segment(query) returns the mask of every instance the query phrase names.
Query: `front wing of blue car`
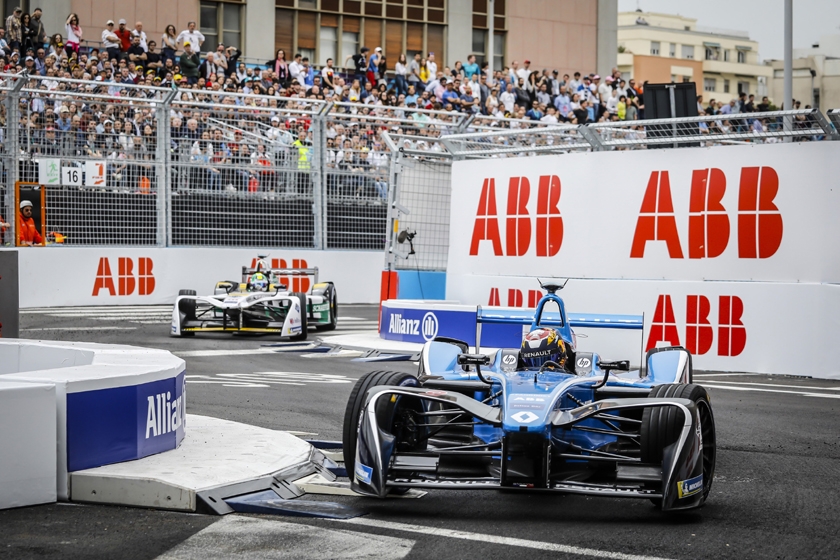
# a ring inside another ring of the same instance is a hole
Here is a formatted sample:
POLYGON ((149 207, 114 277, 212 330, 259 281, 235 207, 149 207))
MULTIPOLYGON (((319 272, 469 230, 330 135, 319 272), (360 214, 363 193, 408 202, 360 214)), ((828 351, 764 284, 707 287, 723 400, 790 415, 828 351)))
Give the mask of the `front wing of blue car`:
POLYGON ((515 489, 572 493, 601 496, 647 498, 661 501, 662 510, 690 509, 702 503, 703 475, 700 417, 694 403, 688 399, 654 398, 608 398, 568 410, 553 410, 543 431, 502 429, 503 417, 501 409, 474 399, 462 393, 423 388, 383 386, 370 389, 359 422, 354 470, 351 476, 352 489, 362 494, 381 498, 394 488, 428 488, 515 489), (624 413, 653 407, 670 407, 679 410, 684 420, 677 441, 664 448, 662 464, 642 464, 640 459, 607 452, 577 448, 558 449, 556 434, 582 426, 587 420, 600 419, 613 423, 624 413), (398 436, 389 431, 387 410, 400 398, 420 404, 418 415, 422 419, 429 409, 442 406, 470 419, 470 424, 482 424, 502 435, 496 441, 441 448, 430 445, 421 446, 406 452, 398 448, 398 436), (461 476, 449 473, 441 465, 482 460, 499 465, 490 476, 461 476), (558 466, 568 470, 594 468, 611 472, 614 478, 608 483, 587 481, 584 477, 558 475, 558 466))

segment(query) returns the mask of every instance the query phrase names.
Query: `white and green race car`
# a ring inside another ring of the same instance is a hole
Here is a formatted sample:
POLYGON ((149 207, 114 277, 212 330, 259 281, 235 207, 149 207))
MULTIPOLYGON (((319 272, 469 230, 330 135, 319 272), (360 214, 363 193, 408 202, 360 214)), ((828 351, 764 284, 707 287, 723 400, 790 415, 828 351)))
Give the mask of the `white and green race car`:
POLYGON ((318 282, 318 268, 297 268, 275 269, 270 268, 264 256, 260 256, 253 268, 242 266, 242 282, 224 281, 217 282, 213 295, 198 296, 194 290, 181 290, 174 305, 171 328, 171 336, 193 336, 199 332, 214 332, 275 334, 295 340, 306 340, 310 325, 321 331, 335 330, 337 323, 338 302, 335 286, 332 282, 318 282), (311 276, 315 282, 308 293, 287 291, 287 286, 279 278, 292 276, 311 276))

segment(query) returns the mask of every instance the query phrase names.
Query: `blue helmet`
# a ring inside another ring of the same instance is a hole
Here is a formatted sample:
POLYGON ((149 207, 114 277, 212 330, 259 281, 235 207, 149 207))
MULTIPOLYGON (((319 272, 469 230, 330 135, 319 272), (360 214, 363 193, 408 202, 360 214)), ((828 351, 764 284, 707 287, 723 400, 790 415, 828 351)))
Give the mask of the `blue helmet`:
POLYGON ((552 328, 541 327, 533 330, 524 336, 520 351, 520 363, 526 367, 530 367, 539 368, 548 361, 552 361, 558 364, 561 368, 565 367, 566 355, 566 346, 560 334, 557 330, 552 328))

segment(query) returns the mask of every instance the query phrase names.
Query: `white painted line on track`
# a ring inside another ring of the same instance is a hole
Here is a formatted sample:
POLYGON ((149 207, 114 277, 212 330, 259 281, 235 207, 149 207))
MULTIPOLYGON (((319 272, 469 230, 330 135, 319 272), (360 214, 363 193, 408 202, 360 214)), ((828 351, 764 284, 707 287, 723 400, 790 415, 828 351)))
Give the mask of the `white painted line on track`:
POLYGON ((345 520, 333 520, 337 523, 348 524, 421 534, 438 537, 445 537, 484 543, 489 543, 575 555, 618 560, 665 560, 660 557, 630 554, 552 543, 486 534, 409 524, 372 519, 367 516, 345 520))
POLYGON ((137 327, 102 326, 101 326, 96 326, 92 327, 51 327, 29 328, 21 328, 20 331, 104 331, 127 330, 136 330, 137 327))
POLYGON ((276 353, 274 348, 253 348, 249 349, 233 349, 211 350, 177 351, 173 352, 176 355, 180 357, 201 357, 224 356, 246 355, 261 354, 271 354, 276 353))
POLYGON ((416 541, 392 536, 377 535, 344 529, 317 527, 300 523, 292 523, 271 519, 265 519, 229 514, 188 538, 160 556, 157 560, 206 560, 210 558, 241 559, 249 558, 270 560, 277 559, 314 560, 332 559, 341 560, 359 560, 363 559, 400 560, 410 553, 416 541))
POLYGON ((713 373, 699 374, 695 373, 692 377, 702 377, 700 378, 713 377, 744 376, 757 376, 766 375, 768 374, 752 373, 713 373))
POLYGON ((777 393, 790 394, 810 397, 825 398, 840 399, 840 394, 811 393, 807 392, 798 391, 765 389, 754 387, 715 385, 703 384, 703 387, 739 391, 747 391, 762 392, 777 393))
POLYGON ((829 386, 825 387, 813 386, 789 385, 765 383, 744 382, 726 381, 719 381, 716 383, 723 383, 727 385, 744 385, 765 387, 774 388, 791 388, 805 390, 809 390, 840 391, 840 386, 829 386))
POLYGON ((187 383, 206 384, 220 384, 230 387, 262 387, 266 388, 272 385, 285 385, 302 386, 308 384, 349 384, 356 380, 341 375, 309 373, 301 372, 255 372, 253 373, 221 373, 210 375, 186 375, 187 383))
POLYGON ((84 312, 114 312, 137 311, 172 311, 172 305, 151 305, 147 306, 99 306, 77 307, 57 307, 27 308, 19 310, 21 314, 40 314, 60 312, 73 312, 77 311, 84 312))

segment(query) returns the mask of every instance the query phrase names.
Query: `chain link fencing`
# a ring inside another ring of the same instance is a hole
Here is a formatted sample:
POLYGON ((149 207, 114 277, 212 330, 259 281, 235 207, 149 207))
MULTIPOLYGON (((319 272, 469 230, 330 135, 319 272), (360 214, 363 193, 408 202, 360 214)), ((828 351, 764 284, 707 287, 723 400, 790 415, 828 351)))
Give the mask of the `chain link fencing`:
POLYGON ((324 103, 301 103, 293 100, 281 107, 277 99, 262 96, 219 93, 199 96, 183 93, 171 102, 170 109, 169 168, 172 175, 170 203, 171 226, 169 244, 196 246, 244 246, 263 245, 285 247, 316 248, 319 244, 316 208, 320 191, 313 187, 314 153, 319 131, 314 123, 324 103))
POLYGON ((10 183, 13 186, 16 179, 14 167, 11 163, 15 150, 10 146, 9 129, 9 118, 12 112, 10 105, 14 103, 14 98, 10 93, 16 86, 15 81, 10 76, 0 77, 0 176, 2 180, 0 184, 0 246, 14 244, 14 237, 15 219, 17 212, 13 188, 9 188, 10 183), (2 225, 8 223, 9 227, 2 225))
POLYGON ((163 207, 160 195, 164 185, 164 163, 157 155, 162 132, 158 118, 162 102, 146 89, 122 84, 96 86, 91 83, 57 79, 20 78, 21 88, 11 91, 9 125, 17 127, 9 141, 12 163, 17 172, 14 182, 6 181, 7 190, 14 188, 15 182, 33 197, 33 192, 44 188, 44 226, 49 241, 61 235, 65 242, 77 245, 157 245, 163 242, 163 207))
POLYGON ((451 161, 464 158, 513 157, 587 150, 639 149, 756 142, 811 141, 836 138, 840 112, 811 110, 625 122, 608 122, 579 126, 378 105, 163 88, 0 73, 0 214, 10 225, 1 242, 14 245, 16 191, 35 200, 43 192, 47 241, 78 246, 259 246, 320 249, 386 250, 388 264, 401 269, 445 270, 448 252, 451 161))

